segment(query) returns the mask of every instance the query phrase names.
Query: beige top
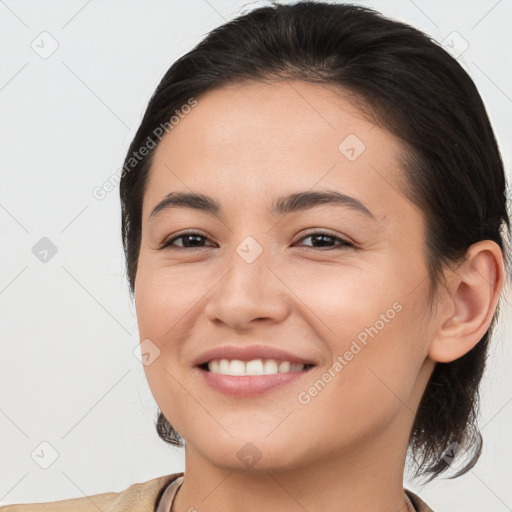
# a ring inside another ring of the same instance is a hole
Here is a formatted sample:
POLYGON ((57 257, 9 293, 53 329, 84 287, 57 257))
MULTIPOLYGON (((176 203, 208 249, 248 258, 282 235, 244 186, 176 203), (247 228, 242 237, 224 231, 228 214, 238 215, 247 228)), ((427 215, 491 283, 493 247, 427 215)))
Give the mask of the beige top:
MULTIPOLYGON (((0 512, 96 512, 100 511, 105 512, 172 512, 172 503, 183 481, 184 472, 180 472, 155 478, 146 482, 133 484, 123 491, 105 493, 44 503, 19 504, 0 506, 0 512)), ((417 496, 410 491, 403 489, 408 500, 408 512, 435 512, 417 496)))
POLYGON ((158 504, 157 508, 155 512, 173 512, 173 506, 175 497, 183 481, 183 476, 176 479, 169 484, 165 490, 158 504))

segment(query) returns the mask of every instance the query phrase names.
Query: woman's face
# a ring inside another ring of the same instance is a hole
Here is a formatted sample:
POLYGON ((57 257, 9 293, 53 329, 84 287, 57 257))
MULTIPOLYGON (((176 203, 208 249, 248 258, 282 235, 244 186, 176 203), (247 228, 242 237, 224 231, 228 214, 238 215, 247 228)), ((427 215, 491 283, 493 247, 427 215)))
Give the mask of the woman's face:
POLYGON ((334 453, 357 456, 366 451, 387 455, 404 447, 418 404, 434 365, 429 358, 428 281, 423 251, 425 228, 421 213, 398 190, 400 142, 389 133, 370 123, 338 92, 323 86, 296 81, 269 84, 251 83, 209 92, 173 127, 156 148, 143 203, 142 238, 135 288, 135 301, 148 381, 159 408, 187 442, 187 454, 207 460, 218 467, 297 468, 334 453), (228 355, 218 369, 209 372, 195 364, 212 359, 204 352, 224 346, 243 348, 257 346, 254 353, 228 355), (152 210, 170 193, 207 195, 219 207, 216 213, 199 201, 152 210), (314 365, 299 372, 262 376, 222 376, 227 373, 287 370, 286 360, 295 357, 314 365), (263 353, 261 346, 287 351, 289 355, 263 353), (245 367, 231 359, 258 360, 245 367), (295 194, 317 194, 307 198, 285 199, 295 194), (318 200, 323 193, 342 200, 318 200), (276 364, 265 362, 267 358, 276 358, 276 364))

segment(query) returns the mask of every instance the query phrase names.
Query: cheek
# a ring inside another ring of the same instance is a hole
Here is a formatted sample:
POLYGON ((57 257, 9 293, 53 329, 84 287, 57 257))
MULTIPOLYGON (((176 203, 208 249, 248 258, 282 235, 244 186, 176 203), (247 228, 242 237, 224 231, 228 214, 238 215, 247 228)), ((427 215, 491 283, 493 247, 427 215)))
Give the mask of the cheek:
POLYGON ((320 267, 306 280, 302 277, 292 277, 291 272, 288 282, 303 304, 300 314, 315 331, 331 351, 332 361, 327 367, 319 383, 311 382, 303 386, 309 398, 317 393, 319 399, 315 398, 319 406, 330 408, 335 404, 363 411, 365 407, 382 408, 382 414, 387 407, 401 406, 396 396, 408 396, 412 388, 423 359, 424 336, 418 324, 418 317, 426 306, 425 291, 421 286, 412 294, 405 280, 397 278, 396 273, 387 272, 384 265, 373 269, 336 269, 331 266, 320 267), (312 395, 307 391, 307 386, 314 386, 322 392, 311 389, 312 395))
POLYGON ((202 307, 201 298, 205 296, 211 287, 211 283, 206 282, 191 268, 165 265, 145 261, 138 271, 135 290, 135 298, 138 327, 141 344, 149 343, 150 348, 154 344, 158 357, 150 364, 145 364, 144 369, 149 386, 155 399, 170 420, 169 410, 178 417, 186 413, 186 405, 182 410, 182 401, 186 402, 187 397, 183 390, 188 388, 188 373, 180 357, 184 344, 194 331, 198 315, 198 307, 202 307))
POLYGON ((408 416, 406 408, 413 411, 416 405, 411 400, 420 361, 416 356, 410 339, 406 334, 403 323, 407 312, 404 307, 387 323, 371 322, 364 323, 364 318, 360 319, 350 318, 351 327, 339 325, 336 338, 331 345, 333 362, 300 387, 302 392, 299 396, 301 415, 305 422, 311 424, 311 429, 323 430, 334 444, 340 442, 344 443, 351 439, 375 435, 401 412, 408 416))
POLYGON ((300 314, 306 317, 309 323, 320 329, 321 336, 341 344, 369 326, 380 320, 380 316, 388 311, 388 315, 392 320, 396 315, 398 307, 393 305, 401 296, 398 282, 387 282, 384 276, 389 275, 385 267, 385 262, 359 263, 354 258, 336 266, 311 262, 306 266, 301 263, 302 268, 292 268, 286 274, 282 273, 283 280, 298 299, 293 302, 300 310, 300 314))
POLYGON ((202 295, 204 296, 208 288, 201 285, 193 271, 176 268, 155 265, 145 265, 137 275, 135 294, 136 309, 139 328, 141 338, 150 335, 159 337, 172 334, 171 330, 175 324, 177 329, 182 329, 181 322, 186 324, 188 312, 202 295))

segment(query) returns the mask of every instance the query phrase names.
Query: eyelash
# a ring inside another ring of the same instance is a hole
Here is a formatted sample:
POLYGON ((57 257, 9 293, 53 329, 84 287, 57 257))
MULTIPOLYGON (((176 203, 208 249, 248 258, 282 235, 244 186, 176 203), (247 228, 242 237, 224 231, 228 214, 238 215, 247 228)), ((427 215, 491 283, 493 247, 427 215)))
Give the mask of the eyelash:
MULTIPOLYGON (((205 236, 197 232, 191 231, 182 233, 178 236, 163 242, 160 245, 160 249, 166 249, 164 248, 183 250, 192 250, 201 249, 205 247, 186 247, 174 246, 171 244, 175 241, 188 236, 198 236, 207 240, 209 239, 205 236)), ((337 248, 341 249, 355 247, 354 244, 342 238, 327 232, 315 231, 307 234, 300 238, 299 241, 309 237, 320 236, 324 236, 330 238, 336 242, 340 242, 341 244, 337 246, 337 248)), ((336 247, 329 247, 325 249, 310 246, 306 246, 307 250, 315 249, 322 250, 332 250, 336 247)))

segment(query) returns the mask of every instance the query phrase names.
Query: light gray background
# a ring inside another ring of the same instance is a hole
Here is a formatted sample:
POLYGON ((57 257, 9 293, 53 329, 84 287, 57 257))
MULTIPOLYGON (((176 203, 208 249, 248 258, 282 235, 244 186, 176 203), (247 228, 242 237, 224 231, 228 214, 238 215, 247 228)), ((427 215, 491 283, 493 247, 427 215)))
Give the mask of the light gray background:
MULTIPOLYGON (((131 484, 184 469, 184 452, 170 449, 157 436, 153 425, 157 409, 146 382, 142 365, 133 353, 138 343, 137 326, 125 276, 120 233, 120 210, 117 187, 100 201, 91 194, 118 171, 153 90, 172 62, 193 47, 207 32, 243 11, 266 3, 231 0, 143 1, 0 1, 1 66, 0 71, 0 333, 0 504, 48 501, 124 489, 131 484), (58 252, 44 264, 31 250, 42 237, 50 238, 58 252), (30 455, 35 451, 41 463, 52 454, 43 442, 51 443, 59 457, 48 469, 42 469, 30 455), (47 57, 52 44, 59 44, 55 52, 47 57)), ((509 175, 511 171, 512 144, 511 0, 454 1, 396 0, 362 3, 429 33, 437 41, 452 40, 460 60, 473 78, 486 104, 509 175)), ((425 485, 407 479, 405 484, 418 492, 438 512, 503 512, 512 508, 512 438, 511 307, 503 301, 503 314, 497 330, 482 391, 482 427, 486 445, 480 461, 470 473, 456 480, 438 480, 425 485)))

